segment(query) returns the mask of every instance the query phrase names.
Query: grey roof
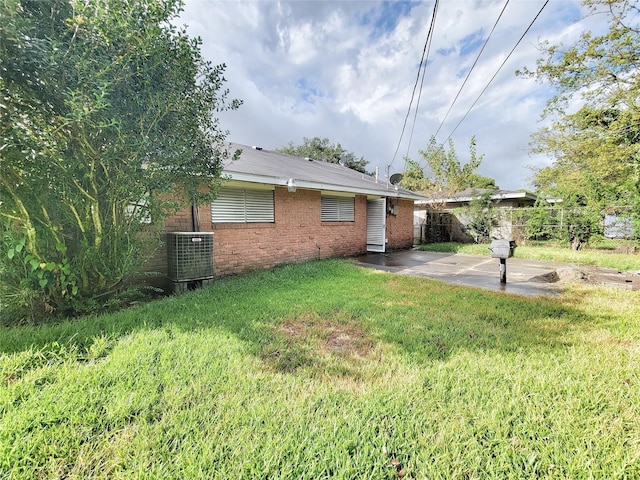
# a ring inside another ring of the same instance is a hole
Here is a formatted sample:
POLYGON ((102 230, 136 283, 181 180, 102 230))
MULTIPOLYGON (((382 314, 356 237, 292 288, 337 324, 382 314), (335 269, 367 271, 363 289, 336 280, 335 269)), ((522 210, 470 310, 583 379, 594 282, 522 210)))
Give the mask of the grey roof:
POLYGON ((534 193, 523 191, 495 190, 480 188, 469 188, 462 191, 451 194, 451 196, 447 198, 435 198, 419 201, 420 204, 440 203, 445 202, 445 203, 468 202, 472 200, 480 198, 484 193, 492 192, 491 199, 494 200, 521 199, 528 199, 534 201, 538 198, 534 193))
POLYGON ((229 148, 230 153, 240 148, 242 152, 239 159, 225 163, 224 172, 231 180, 272 185, 286 186, 289 179, 293 179, 297 188, 353 193, 371 195, 395 197, 417 200, 425 200, 423 196, 402 188, 396 188, 392 185, 387 186, 386 180, 380 179, 377 183, 375 178, 341 165, 280 153, 259 148, 230 143, 229 148))

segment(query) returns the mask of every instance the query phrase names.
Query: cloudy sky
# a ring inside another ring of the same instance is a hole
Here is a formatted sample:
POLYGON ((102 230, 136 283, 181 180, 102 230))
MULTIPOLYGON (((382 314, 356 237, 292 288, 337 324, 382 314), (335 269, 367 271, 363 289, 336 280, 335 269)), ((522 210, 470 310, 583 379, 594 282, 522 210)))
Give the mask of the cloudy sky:
POLYGON ((271 149, 302 143, 304 137, 325 137, 369 161, 368 170, 403 172, 405 155, 420 161, 419 149, 424 149, 433 134, 441 144, 451 137, 461 163, 468 161, 470 138, 476 135, 478 153, 485 155, 479 173, 494 178, 502 189, 530 188, 531 165, 542 166, 551 159, 528 154, 529 135, 542 126, 538 118, 551 92, 547 85, 515 76, 515 71, 525 66, 534 69, 540 41, 569 43, 584 30, 593 30, 594 20, 583 20, 584 13, 578 0, 550 0, 523 40, 518 42, 543 6, 546 0, 511 0, 478 58, 507 0, 440 0, 417 112, 418 84, 406 127, 403 131, 433 13, 434 1, 362 1, 186 0, 185 10, 178 22, 187 25, 189 34, 201 37, 204 57, 216 64, 226 63, 226 85, 232 97, 244 100, 239 110, 220 114, 222 127, 230 131, 229 141, 271 149))

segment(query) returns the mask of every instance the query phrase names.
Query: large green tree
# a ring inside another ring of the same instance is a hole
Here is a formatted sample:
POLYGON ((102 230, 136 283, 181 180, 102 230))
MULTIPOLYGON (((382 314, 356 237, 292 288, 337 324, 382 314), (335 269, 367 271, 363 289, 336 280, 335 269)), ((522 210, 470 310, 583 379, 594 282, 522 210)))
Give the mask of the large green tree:
POLYGON ((537 188, 545 193, 564 198, 567 203, 585 206, 595 212, 608 205, 625 205, 637 209, 640 204, 640 12, 637 2, 626 0, 584 0, 590 14, 607 21, 607 32, 598 35, 585 31, 574 44, 567 46, 546 43, 540 46, 544 53, 535 70, 524 70, 521 75, 532 76, 555 87, 556 94, 548 102, 542 117, 552 120, 550 125, 540 130, 533 136, 532 151, 554 157, 553 165, 536 169, 533 180, 537 188), (579 103, 580 109, 568 108, 579 103))
POLYGON ((483 156, 477 154, 475 137, 471 138, 469 148, 469 160, 463 164, 456 152, 453 140, 449 140, 447 149, 444 144, 439 144, 435 137, 431 137, 426 149, 418 151, 430 172, 425 175, 418 162, 405 158, 406 164, 405 174, 400 186, 407 188, 420 190, 435 199, 444 199, 455 193, 469 188, 496 189, 495 180, 481 175, 476 172, 482 161, 483 156))
POLYGON ((184 29, 172 26, 182 8, 181 0, 4 0, 0 4, 0 134, 0 208, 6 251, 0 252, 5 272, 10 271, 6 261, 21 262, 25 279, 42 292, 50 307, 73 309, 78 299, 97 298, 121 287, 128 276, 141 266, 139 232, 149 218, 158 220, 178 206, 208 200, 216 192, 224 158, 233 155, 224 148, 225 133, 215 117, 216 112, 240 105, 238 100, 228 100, 223 77, 224 65, 213 66, 202 58, 199 40, 188 37, 184 29))
POLYGON ((405 168, 402 179, 399 184, 402 187, 415 192, 427 192, 432 186, 432 181, 426 176, 422 167, 418 161, 413 160, 409 157, 405 157, 405 168))
POLYGON ((302 145, 295 145, 291 141, 288 146, 277 149, 278 152, 304 157, 308 157, 317 160, 333 163, 342 163, 347 167, 366 174, 366 166, 369 162, 362 157, 358 159, 354 153, 346 150, 342 147, 340 143, 332 144, 328 138, 315 137, 311 138, 304 137, 302 145))

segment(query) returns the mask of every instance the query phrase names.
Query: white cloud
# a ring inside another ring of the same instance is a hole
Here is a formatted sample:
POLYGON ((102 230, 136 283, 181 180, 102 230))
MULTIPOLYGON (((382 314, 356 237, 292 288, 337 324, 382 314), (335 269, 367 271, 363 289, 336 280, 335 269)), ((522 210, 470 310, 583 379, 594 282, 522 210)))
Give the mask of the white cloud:
MULTIPOLYGON (((214 63, 227 63, 226 82, 232 97, 245 101, 239 111, 222 113, 220 118, 232 141, 273 149, 302 141, 302 137, 326 137, 370 161, 370 171, 379 166, 383 171, 393 158, 406 116, 434 2, 324 1, 249 1, 187 0, 180 22, 188 24, 189 34, 201 36, 203 55, 214 63)), ((529 164, 549 161, 527 155, 530 134, 539 128, 538 118, 549 95, 548 88, 534 81, 517 78, 513 71, 524 66, 533 68, 540 53, 536 47, 539 40, 572 41, 581 31, 581 24, 574 24, 580 13, 579 0, 552 1, 487 90, 453 135, 459 159, 465 161, 471 136, 476 134, 479 152, 486 155, 479 172, 494 177, 502 188, 516 189, 528 186, 529 164)), ((412 110, 392 171, 402 171, 406 152, 418 160, 418 150, 425 148, 430 136, 435 134, 505 2, 501 1, 448 0, 440 5, 410 148, 408 141, 415 115, 412 110)), ((511 2, 437 138, 443 142, 463 117, 541 7, 544 0, 511 2)))

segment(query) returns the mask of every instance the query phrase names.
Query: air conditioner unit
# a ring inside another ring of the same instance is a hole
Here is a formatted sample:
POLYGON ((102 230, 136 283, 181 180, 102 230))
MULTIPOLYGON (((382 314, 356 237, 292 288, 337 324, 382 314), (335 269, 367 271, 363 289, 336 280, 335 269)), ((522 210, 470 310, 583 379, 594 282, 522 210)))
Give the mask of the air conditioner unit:
POLYGON ((213 232, 169 232, 167 235, 167 250, 168 278, 173 282, 187 282, 211 279, 214 277, 214 255, 213 232))

